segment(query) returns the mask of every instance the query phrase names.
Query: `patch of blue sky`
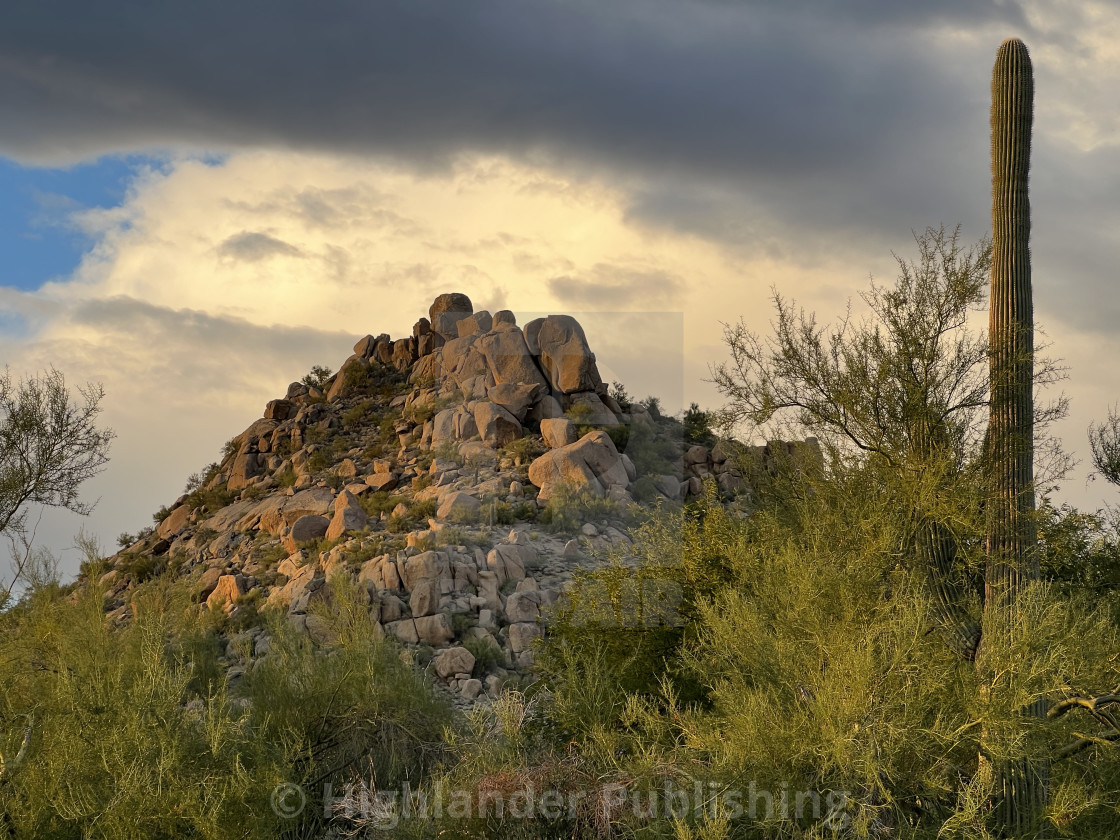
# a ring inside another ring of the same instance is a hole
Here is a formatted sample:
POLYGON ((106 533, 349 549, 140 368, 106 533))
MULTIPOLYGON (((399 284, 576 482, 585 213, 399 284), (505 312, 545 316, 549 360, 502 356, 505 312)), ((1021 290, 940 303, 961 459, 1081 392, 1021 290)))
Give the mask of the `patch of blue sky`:
MULTIPOLYGON (((94 161, 59 168, 26 166, 0 155, 0 285, 27 291, 38 289, 43 283, 68 276, 77 268, 83 256, 94 242, 71 221, 75 213, 91 208, 113 208, 122 204, 137 173, 143 170, 169 171, 176 157, 171 156, 137 155, 107 155, 94 161)), ((191 156, 211 166, 219 165, 226 159, 221 154, 191 156)))

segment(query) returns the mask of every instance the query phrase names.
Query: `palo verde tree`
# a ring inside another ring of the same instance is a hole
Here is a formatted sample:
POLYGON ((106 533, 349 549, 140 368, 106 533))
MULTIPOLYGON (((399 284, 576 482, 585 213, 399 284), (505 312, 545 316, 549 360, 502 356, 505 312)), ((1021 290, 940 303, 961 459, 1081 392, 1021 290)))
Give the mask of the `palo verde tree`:
POLYGON ((15 577, 0 593, 3 601, 22 573, 31 555, 32 534, 27 523, 28 505, 42 505, 62 508, 87 515, 93 506, 80 500, 79 489, 85 481, 99 473, 108 459, 108 448, 114 433, 95 424, 104 390, 98 385, 90 384, 78 389, 80 401, 72 396, 61 373, 52 368, 44 373, 14 382, 6 369, 0 376, 0 533, 7 537, 12 547, 15 577))

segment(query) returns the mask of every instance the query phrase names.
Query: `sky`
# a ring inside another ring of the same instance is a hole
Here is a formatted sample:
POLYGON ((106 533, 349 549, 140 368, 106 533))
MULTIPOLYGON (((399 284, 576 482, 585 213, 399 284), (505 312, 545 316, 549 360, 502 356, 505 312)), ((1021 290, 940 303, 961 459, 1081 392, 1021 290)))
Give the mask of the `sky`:
POLYGON ((1120 230, 1120 7, 1116 2, 847 0, 339 0, 330 4, 291 0, 196 0, 191 4, 41 0, 0 9, 0 356, 15 377, 55 365, 73 385, 93 380, 105 386, 102 420, 117 432, 107 470, 85 487, 97 507, 88 519, 48 512, 39 537, 76 569, 73 535, 83 525, 109 551, 122 531, 136 532, 273 399, 317 363, 337 368, 365 333, 403 336, 442 291, 465 291, 479 308, 579 316, 607 378, 621 380, 633 396, 658 395, 671 407, 721 405, 709 368, 727 358, 721 324, 740 320, 763 334, 770 328, 772 289, 830 322, 869 285, 894 279, 895 259, 914 257, 914 231, 959 224, 966 244, 990 233, 989 80, 996 49, 1006 37, 1022 37, 1032 54, 1036 83, 1031 185, 1036 323, 1069 370, 1070 416, 1055 429, 1081 463, 1058 496, 1089 510, 1117 502, 1115 489, 1088 476, 1085 429, 1120 399, 1120 296, 1116 293, 1120 230))

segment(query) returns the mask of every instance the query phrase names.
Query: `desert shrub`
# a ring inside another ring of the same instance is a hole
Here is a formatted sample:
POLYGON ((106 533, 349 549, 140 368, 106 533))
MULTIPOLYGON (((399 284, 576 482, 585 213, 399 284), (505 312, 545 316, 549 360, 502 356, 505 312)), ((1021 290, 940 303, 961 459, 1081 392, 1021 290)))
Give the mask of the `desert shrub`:
POLYGON ((609 396, 612 398, 624 409, 628 408, 632 401, 632 399, 621 382, 617 381, 611 381, 608 391, 609 396))
POLYGON ((683 435, 685 443, 689 445, 694 445, 698 444, 710 447, 716 443, 716 437, 712 429, 713 415, 700 409, 699 405, 693 401, 684 413, 682 421, 683 427, 683 435))
POLYGON ((308 457, 307 465, 312 472, 319 472, 327 469, 333 464, 332 452, 329 448, 319 447, 308 457))
POLYGON ((298 478, 293 468, 289 464, 273 475, 279 487, 284 488, 293 487, 298 478))
POLYGON ((267 569, 271 568, 289 556, 288 550, 282 544, 276 543, 275 544, 254 548, 251 554, 251 559, 267 569))
POLYGON ((264 496, 267 492, 259 485, 253 485, 243 489, 240 494, 240 499, 244 501, 253 501, 258 500, 264 496))
POLYGON ((444 440, 431 449, 430 452, 432 457, 462 465, 463 459, 459 452, 456 442, 451 440, 444 440))
POLYGON ((518 466, 528 464, 548 450, 542 439, 536 436, 526 436, 514 440, 503 449, 502 454, 510 459, 518 466))
POLYGON ((233 457, 237 454, 240 448, 241 443, 236 437, 228 440, 224 443, 221 450, 222 456, 222 460, 224 461, 233 457))
POLYGON ((553 484, 547 506, 538 513, 537 521, 546 525, 554 532, 568 533, 577 531, 584 523, 609 519, 630 519, 633 513, 609 498, 596 496, 585 488, 572 486, 565 483, 553 484))
POLYGON ((626 444, 626 453, 631 459, 639 475, 650 475, 673 474, 678 470, 677 462, 681 455, 683 437, 660 424, 649 426, 642 424, 636 424, 629 427, 629 437, 626 444))
POLYGON ((342 416, 342 423, 344 428, 350 429, 358 427, 363 425, 374 418, 376 405, 375 401, 371 399, 366 399, 348 409, 342 416))
POLYGON ((399 503, 408 501, 405 496, 385 491, 366 492, 359 497, 359 502, 366 515, 371 518, 379 518, 383 514, 390 513, 399 503))
POLYGON ((661 495, 651 477, 647 475, 643 475, 630 485, 629 491, 634 499, 640 503, 648 503, 656 501, 661 495))
POLYGON ((270 791, 288 775, 282 750, 253 731, 247 711, 232 703, 219 676, 218 650, 190 605, 184 589, 153 582, 133 595, 138 606, 136 618, 117 630, 105 626, 100 592, 94 587, 81 591, 76 599, 42 598, 24 602, 0 617, 0 747, 8 755, 7 732, 29 726, 33 745, 22 762, 4 769, 5 796, 0 797, 0 820, 9 836, 133 838, 172 837, 226 838, 234 836, 262 840, 275 836, 281 824, 269 806, 270 791))
POLYGON ((184 489, 184 494, 190 494, 208 484, 221 470, 220 464, 213 462, 202 471, 192 473, 187 480, 184 489))
POLYGON ((312 367, 310 372, 302 378, 301 382, 310 388, 313 387, 322 390, 333 373, 331 367, 320 365, 316 365, 312 367))
POLYGON ((475 658, 475 663, 472 673, 472 677, 481 678, 485 676, 496 667, 501 667, 504 663, 502 651, 493 641, 471 636, 463 637, 463 645, 475 658))
POLYGON ((420 519, 425 520, 436 515, 437 504, 435 499, 424 499, 426 500, 415 501, 411 504, 409 510, 410 514, 420 519))
POLYGON ((233 499, 233 493, 223 484, 218 487, 210 490, 200 488, 191 493, 187 498, 186 503, 192 510, 203 509, 209 512, 215 512, 228 505, 233 499))
POLYGON ((343 383, 340 396, 349 397, 355 394, 367 392, 375 383, 374 373, 369 365, 354 364, 347 367, 343 375, 343 383))
POLYGON ((118 569, 126 578, 138 584, 149 580, 156 576, 162 569, 161 559, 150 555, 136 555, 126 554, 119 560, 118 569))

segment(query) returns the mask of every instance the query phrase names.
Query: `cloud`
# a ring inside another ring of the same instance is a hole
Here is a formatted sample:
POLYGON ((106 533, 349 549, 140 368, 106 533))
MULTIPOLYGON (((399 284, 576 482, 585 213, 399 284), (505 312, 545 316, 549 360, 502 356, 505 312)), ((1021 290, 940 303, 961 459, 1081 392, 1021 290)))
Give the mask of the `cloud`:
POLYGON ((254 262, 278 256, 303 257, 302 253, 298 248, 265 233, 244 231, 229 237, 218 246, 217 251, 220 256, 241 261, 254 262))
POLYGON ((682 278, 666 271, 655 269, 637 269, 619 265, 595 264, 582 276, 563 275, 549 278, 546 282, 550 291, 564 305, 584 309, 628 309, 637 306, 644 309, 661 304, 670 303, 679 297, 685 286, 682 278))

